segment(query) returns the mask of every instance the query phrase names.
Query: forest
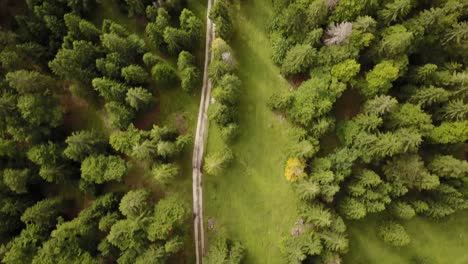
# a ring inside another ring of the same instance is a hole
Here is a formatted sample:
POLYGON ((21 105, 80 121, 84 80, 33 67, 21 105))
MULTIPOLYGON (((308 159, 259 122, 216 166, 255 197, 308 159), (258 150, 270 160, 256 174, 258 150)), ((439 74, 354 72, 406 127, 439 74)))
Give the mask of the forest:
POLYGON ((375 231, 382 240, 395 247, 407 246, 412 240, 401 223, 418 215, 438 219, 448 216, 468 207, 468 164, 465 160, 468 135, 467 75, 466 64, 468 60, 467 18, 468 1, 414 1, 410 0, 376 1, 275 1, 276 16, 271 23, 272 59, 280 68, 281 73, 295 84, 294 92, 273 94, 269 103, 270 109, 283 113, 295 126, 294 135, 296 142, 285 166, 285 177, 292 185, 301 202, 298 211, 306 226, 284 241, 289 263, 298 263, 311 256, 317 256, 317 263, 339 263, 340 256, 348 251, 349 243, 346 231, 346 220, 362 219, 371 214, 383 215, 381 222, 375 231), (339 100, 352 100, 357 106, 340 110, 337 106, 339 100))
POLYGON ((0 0, 0 262, 5 264, 132 263, 198 263, 215 264, 254 263, 323 264, 358 263, 467 264, 468 224, 468 0, 157 0, 0 0), (200 217, 201 237, 197 232, 196 217, 200 217), (199 191, 195 172, 202 176, 199 191), (194 163, 201 154, 202 167, 194 163))
POLYGON ((0 231, 1 237, 0 258, 3 263, 158 263, 185 261, 183 256, 177 256, 185 247, 190 253, 190 202, 182 192, 175 191, 170 187, 181 173, 181 158, 192 143, 192 135, 177 126, 138 120, 162 106, 159 97, 166 90, 179 89, 187 95, 197 89, 200 81, 200 72, 195 56, 201 46, 197 44, 203 35, 203 20, 180 1, 166 1, 153 5, 152 1, 28 0, 24 1, 1 1, 0 64, 1 109, 0 124, 1 203, 0 231), (123 16, 103 17, 95 10, 105 10, 111 7, 123 16), (140 177, 141 183, 132 184, 130 178, 140 177), (135 21, 140 29, 128 27, 135 21), (98 125, 88 125, 93 117, 98 125))

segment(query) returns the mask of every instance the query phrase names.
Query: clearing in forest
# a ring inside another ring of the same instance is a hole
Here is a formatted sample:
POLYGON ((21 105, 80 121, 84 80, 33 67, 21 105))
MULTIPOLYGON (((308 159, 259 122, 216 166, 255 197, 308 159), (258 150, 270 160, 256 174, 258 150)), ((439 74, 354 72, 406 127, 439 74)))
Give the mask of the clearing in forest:
MULTIPOLYGON (((243 84, 241 90, 238 110, 240 135, 232 145, 235 158, 232 164, 219 176, 204 175, 204 220, 212 219, 205 229, 208 236, 208 248, 213 235, 219 232, 226 232, 229 237, 242 243, 247 252, 246 263, 284 263, 280 251, 281 239, 287 233, 297 220, 296 207, 296 199, 290 185, 283 176, 283 167, 287 157, 290 137, 287 136, 290 126, 287 121, 271 112, 266 105, 269 97, 275 92, 288 89, 289 84, 280 76, 279 69, 270 61, 271 47, 268 43, 267 24, 272 13, 271 2, 263 0, 243 2, 235 23, 236 32, 231 45, 238 64, 238 73, 243 84)), ((218 130, 214 124, 210 124, 208 139, 207 154, 219 151, 222 145, 218 130)))

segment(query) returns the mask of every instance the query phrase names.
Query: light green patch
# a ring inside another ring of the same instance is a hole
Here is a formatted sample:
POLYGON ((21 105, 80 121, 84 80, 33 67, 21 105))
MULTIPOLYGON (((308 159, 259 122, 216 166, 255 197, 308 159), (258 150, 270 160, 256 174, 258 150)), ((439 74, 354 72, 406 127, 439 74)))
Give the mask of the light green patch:
POLYGON ((430 263, 445 264, 443 263, 458 264, 468 263, 468 211, 466 210, 443 219, 436 221, 420 217, 407 221, 404 225, 412 240, 409 245, 401 248, 397 248, 387 245, 377 237, 376 232, 379 221, 376 217, 371 217, 362 221, 353 222, 348 224, 350 235, 350 250, 344 259, 344 263, 363 264, 383 264, 406 263, 415 263, 417 257, 422 257, 435 261, 430 263))
MULTIPOLYGON (((270 111, 266 105, 268 99, 274 92, 289 89, 288 83, 280 76, 279 69, 272 64, 270 58, 271 48, 268 44, 265 22, 270 20, 267 16, 271 14, 271 1, 256 1, 252 2, 244 2, 236 17, 236 27, 237 33, 232 45, 238 65, 239 75, 243 83, 239 105, 239 119, 240 135, 232 146, 236 159, 223 175, 215 176, 204 175, 204 220, 211 218, 215 220, 215 230, 206 230, 209 239, 218 232, 225 231, 229 237, 240 241, 247 250, 247 258, 245 263, 285 263, 280 250, 282 237, 287 234, 298 218, 296 211, 296 199, 290 185, 283 176, 284 165, 288 157, 287 150, 291 143, 287 133, 290 125, 270 111)), ((219 151, 222 147, 218 127, 210 126, 207 153, 219 151)))

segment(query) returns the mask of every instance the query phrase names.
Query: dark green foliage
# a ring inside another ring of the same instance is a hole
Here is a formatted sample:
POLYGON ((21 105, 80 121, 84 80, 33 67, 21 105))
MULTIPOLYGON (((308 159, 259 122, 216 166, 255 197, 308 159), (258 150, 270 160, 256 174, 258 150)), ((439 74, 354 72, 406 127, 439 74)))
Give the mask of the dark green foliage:
POLYGON ((19 236, 18 236, 8 243, 8 250, 5 251, 3 257, 2 262, 12 264, 26 262, 30 263, 38 250, 40 245, 47 237, 47 232, 41 227, 37 225, 29 225, 24 229, 23 229, 19 236))
POLYGON ((148 23, 145 30, 146 34, 151 42, 154 43, 155 46, 160 49, 163 47, 164 41, 164 33, 165 29, 169 26, 170 17, 168 12, 163 8, 159 8, 158 7, 157 12, 156 20, 153 22, 148 23))
POLYGON ((228 240, 224 235, 220 235, 216 237, 213 243, 210 247, 207 254, 204 258, 204 263, 211 264, 229 263, 230 264, 241 264, 245 256, 245 249, 240 242, 228 240))
POLYGON ((129 106, 130 106, 136 110, 140 110, 143 109, 149 105, 150 105, 153 100, 153 95, 147 90, 141 87, 136 87, 134 88, 130 88, 127 92, 125 100, 129 106))
POLYGON ((391 245, 396 246, 404 246, 410 243, 410 238, 403 226, 395 222, 391 221, 388 221, 383 223, 379 226, 378 234, 383 240, 391 245))
POLYGON ((437 175, 433 175, 428 172, 423 163, 418 155, 405 155, 401 156, 395 157, 384 166, 383 165, 383 170, 387 180, 391 182, 400 182, 410 189, 414 188, 418 190, 427 190, 434 189, 440 184, 439 179, 437 175))
MULTIPOLYGON (((117 190, 111 185, 121 181, 137 158, 143 161, 143 167, 150 168, 155 164, 169 164, 190 142, 190 135, 179 136, 175 130, 156 126, 150 131, 138 131, 138 139, 122 157, 109 148, 106 135, 94 129, 113 129, 109 125, 125 130, 133 120, 137 111, 143 110, 154 100, 151 92, 141 87, 149 83, 148 69, 164 60, 146 51, 159 52, 168 51, 163 36, 165 28, 174 24, 165 9, 150 8, 161 44, 156 51, 138 35, 111 20, 104 19, 101 28, 86 18, 94 18, 98 8, 94 0, 29 0, 22 4, 9 1, 1 4, 0 60, 0 153, 2 168, 0 172, 0 227, 1 241, 0 258, 2 263, 61 263, 101 263, 105 262, 128 263, 165 263, 169 256, 180 251, 185 246, 184 227, 189 210, 181 200, 160 203, 155 216, 154 201, 156 195, 147 191, 129 191, 122 200, 119 213, 118 197, 110 194, 98 197, 102 193, 127 190, 128 186, 117 183, 117 190), (17 23, 11 23, 11 17, 17 14, 17 23)), ((185 10, 181 13, 179 29, 184 33, 183 42, 174 44, 195 47, 203 33, 203 24, 192 12, 185 10)), ((193 88, 199 79, 193 58, 181 73, 185 77, 184 88, 193 88)), ((129 0, 127 10, 132 14, 141 15, 152 1, 129 0)), ((167 76, 163 69, 158 86, 165 82, 176 85, 177 73, 172 68, 167 76)), ((181 2, 168 0, 161 4, 176 16, 181 7, 181 2)), ((162 173, 167 183, 179 171, 175 165, 162 173)), ((109 6, 112 14, 117 15, 119 11, 109 6)))
POLYGON ((34 179, 29 169, 4 169, 2 174, 3 181, 6 186, 7 187, 13 192, 20 194, 27 193, 28 191, 28 185, 34 179))
POLYGON ((313 65, 315 60, 316 60, 317 52, 314 48, 309 45, 304 44, 302 45, 297 45, 293 47, 286 53, 281 69, 282 74, 288 76, 296 74, 304 73, 313 65))
POLYGON ((46 228, 54 226, 57 218, 64 209, 65 208, 65 204, 63 200, 59 198, 55 198, 51 199, 45 199, 26 209, 21 217, 22 222, 28 225, 35 225, 41 228, 46 228))
POLYGON ((200 73, 194 64, 194 57, 190 53, 186 51, 182 51, 179 55, 177 64, 178 68, 181 78, 181 85, 183 90, 188 91, 195 89, 197 85, 200 81, 200 73))
POLYGON ((392 87, 392 83, 398 76, 399 70, 392 62, 384 61, 374 66, 373 71, 369 71, 366 76, 366 83, 362 88, 362 94, 369 98, 377 95, 386 93, 392 87))
POLYGON ((179 28, 167 27, 164 32, 164 36, 163 34, 164 41, 167 45, 169 52, 173 54, 177 54, 180 50, 187 49, 189 48, 190 38, 190 34, 185 31, 179 28))
POLYGON ((157 203, 154 209, 154 217, 153 221, 147 230, 148 234, 148 240, 153 241, 167 239, 172 231, 176 228, 180 228, 180 227, 186 219, 188 215, 188 209, 186 203, 176 196, 170 196, 162 200, 157 203))
POLYGON ((229 2, 225 0, 221 0, 215 2, 210 12, 209 17, 213 22, 216 26, 215 28, 216 30, 215 35, 225 40, 229 40, 233 33, 233 25, 230 8, 232 8, 229 2))
POLYGON ((170 164, 163 164, 155 166, 152 170, 152 173, 155 179, 156 180, 162 184, 168 184, 173 181, 175 177, 179 174, 180 170, 178 166, 175 164, 170 164))
POLYGON ((49 62, 49 67, 54 73, 62 78, 70 80, 75 80, 85 82, 90 82, 96 75, 95 61, 99 55, 97 49, 92 43, 84 41, 74 41, 71 48, 64 49, 63 48, 58 52, 53 60, 49 62))
POLYGON ((95 25, 90 22, 86 20, 82 19, 79 23, 79 28, 81 32, 81 33, 86 40, 89 40, 95 42, 99 39, 99 34, 100 36, 101 32, 95 25))
POLYGON ((235 120, 235 113, 232 108, 223 104, 219 103, 215 103, 210 106, 208 114, 210 120, 214 121, 217 125, 222 127, 227 125, 235 120))
POLYGON ((403 220, 408 220, 414 217, 416 214, 415 210, 412 207, 412 206, 404 202, 393 202, 390 208, 391 213, 396 217, 403 220))
POLYGON ((287 114, 296 122, 303 125, 308 125, 315 119, 331 110, 333 104, 345 89, 347 87, 342 83, 334 81, 330 83, 330 74, 315 77, 305 82, 296 90, 292 104, 287 114))
POLYGON ((409 128, 418 130, 421 134, 425 135, 433 129, 432 121, 430 115, 421 110, 420 106, 406 103, 401 105, 391 113, 390 112, 388 121, 386 125, 392 128, 409 128))
POLYGON ((283 63, 285 57, 288 51, 291 47, 292 46, 291 41, 289 41, 278 34, 276 34, 271 36, 272 45, 273 49, 272 58, 273 62, 279 65, 283 63))
POLYGON ((386 58, 395 58, 399 55, 407 53, 413 39, 413 32, 409 31, 402 25, 398 24, 387 28, 382 32, 382 38, 379 44, 378 51, 380 55, 386 58))
POLYGON ((62 110, 54 98, 50 97, 30 94, 19 96, 17 106, 23 118, 32 125, 39 126, 44 125, 48 125, 51 127, 57 127, 60 123, 62 119, 62 110))
POLYGON ((150 193, 147 191, 142 189, 138 190, 129 191, 122 199, 120 203, 119 208, 120 212, 126 217, 130 219, 134 219, 141 216, 147 212, 149 208, 149 199, 150 193))
POLYGON ((128 107, 127 106, 117 102, 110 102, 105 104, 105 108, 109 116, 109 120, 112 125, 112 126, 123 129, 127 127, 131 123, 134 118, 135 113, 134 110, 128 107))
POLYGON ((60 161, 61 151, 60 147, 58 145, 51 142, 47 143, 33 146, 27 153, 27 158, 36 164, 42 166, 49 165, 53 165, 59 162, 60 161))
POLYGON ((348 184, 347 189, 348 197, 344 199, 340 206, 345 217, 355 219, 365 216, 368 213, 376 213, 385 210, 387 204, 391 202, 389 195, 390 188, 389 184, 383 182, 377 174, 370 170, 364 170, 353 177, 353 180, 348 184))
MULTIPOLYGON (((203 25, 200 19, 195 16, 191 11, 187 9, 183 9, 179 18, 180 28, 176 28, 169 26, 165 27, 163 33, 163 37, 165 44, 167 44, 168 51, 172 54, 176 54, 183 50, 191 50, 198 45, 196 45, 200 38, 201 33, 203 25)), ((155 25, 149 29, 150 34, 159 30, 154 28, 157 25, 155 25)))
POLYGON ((81 168, 81 176, 82 180, 92 183, 101 184, 105 182, 112 181, 120 181, 127 172, 127 167, 124 160, 117 156, 93 155, 84 159, 81 168))
POLYGON ((388 24, 392 22, 400 20, 406 16, 411 10, 413 6, 413 0, 396 0, 386 4, 384 9, 378 12, 378 14, 382 21, 388 24))
POLYGON ((347 198, 342 201, 340 205, 340 210, 343 216, 350 219, 358 219, 362 218, 367 214, 365 205, 361 203, 357 200, 352 198, 347 198))
MULTIPOLYGON (((289 154, 289 158, 300 158, 306 165, 307 176, 293 183, 297 195, 304 203, 298 211, 304 222, 312 226, 313 231, 319 234, 323 249, 317 258, 298 249, 286 255, 288 263, 312 262, 323 263, 341 263, 340 255, 347 251, 347 241, 345 235, 328 233, 336 210, 343 218, 360 219, 371 213, 383 212, 394 219, 408 220, 417 215, 441 218, 467 207, 466 163, 462 153, 468 139, 467 124, 468 108, 466 102, 466 50, 466 25, 463 14, 467 4, 456 1, 445 1, 434 3, 409 0, 391 0, 387 1, 363 0, 318 1, 275 1, 275 14, 270 25, 273 63, 279 64, 282 75, 290 78, 291 88, 271 97, 268 106, 284 115, 297 126, 292 134, 294 141, 289 154), (341 142, 334 146, 334 136, 341 142)), ((377 234, 394 246, 405 246, 411 241, 401 224, 391 221, 380 224, 377 234)), ((222 99, 215 87, 212 94, 218 102, 222 99)), ((218 83, 220 79, 212 70, 211 79, 218 83)), ((224 70, 218 66, 217 72, 224 70)))
POLYGON ((67 145, 63 152, 66 157, 72 160, 77 161, 81 161, 88 156, 93 154, 97 154, 104 149, 105 141, 102 136, 98 133, 94 131, 82 130, 84 131, 76 131, 71 134, 65 141, 67 145))
POLYGON ((340 21, 352 21, 356 19, 364 11, 368 11, 378 6, 377 1, 369 0, 362 0, 364 1, 356 0, 341 0, 333 12, 330 17, 330 20, 339 22, 340 21))
POLYGON ((370 100, 367 100, 363 108, 363 112, 371 114, 375 114, 382 115, 393 111, 397 107, 398 101, 394 98, 390 96, 382 95, 381 96, 377 96, 370 100))
POLYGON ((468 121, 462 121, 458 122, 444 122, 439 126, 437 126, 430 132, 429 137, 430 142, 439 144, 458 143, 462 143, 468 141, 468 121))
POLYGON ((268 105, 272 110, 276 110, 283 111, 287 110, 291 105, 293 101, 293 97, 289 94, 285 93, 281 94, 275 93, 269 98, 268 105))
POLYGON ((212 93, 212 97, 218 102, 228 105, 233 105, 237 102, 239 93, 242 85, 241 81, 236 75, 230 74, 225 74, 221 79, 218 84, 218 86, 214 89, 212 93))
POLYGON ((146 5, 150 4, 150 1, 144 0, 125 0, 126 5, 127 3, 128 11, 128 15, 131 16, 144 14, 146 9, 146 5))
POLYGON ((166 87, 174 85, 177 81, 177 75, 175 70, 172 66, 167 63, 163 62, 164 63, 159 63, 152 67, 151 73, 152 73, 153 80, 159 85, 166 87))
POLYGON ((140 66, 136 65, 131 65, 121 69, 121 74, 122 76, 129 85, 140 85, 146 83, 148 76, 148 74, 144 68, 140 66))
POLYGON ((124 101, 125 96, 129 87, 117 81, 112 80, 105 78, 96 78, 92 80, 92 84, 95 90, 107 101, 115 101, 120 102, 124 101))
POLYGON ((232 152, 231 150, 227 148, 223 150, 215 153, 213 153, 205 157, 205 160, 203 170, 206 173, 212 175, 219 175, 223 170, 227 168, 232 161, 234 157, 232 152))
POLYGON ((306 259, 308 255, 312 256, 314 255, 318 255, 322 252, 323 248, 318 235, 312 231, 308 231, 303 234, 296 236, 291 236, 284 239, 282 251, 283 251, 288 262, 289 263, 299 264, 306 259))
POLYGON ((148 67, 151 67, 155 65, 156 64, 161 62, 161 60, 157 55, 148 52, 143 55, 143 60, 144 64, 148 67))
POLYGON ((18 70, 20 71, 11 72, 7 73, 5 77, 8 82, 10 87, 14 88, 18 93, 44 93, 49 90, 53 90, 56 85, 54 81, 51 77, 42 74, 38 72, 32 71, 18 70))
POLYGON ((70 221, 59 224, 56 229, 52 232, 50 237, 38 251, 32 262, 33 264, 50 263, 58 263, 63 264, 71 262, 82 263, 99 263, 92 255, 91 252, 88 251, 91 245, 97 245, 97 237, 96 235, 99 219, 112 210, 115 210, 118 201, 115 196, 111 194, 107 194, 98 198, 91 206, 81 211, 77 217, 70 221))
POLYGON ((40 166, 39 176, 48 182, 59 182, 63 180, 68 176, 66 171, 64 168, 66 163, 62 157, 62 148, 57 144, 55 144, 49 141, 48 143, 44 144, 38 144, 33 147, 27 152, 27 156, 29 160, 36 164, 40 166))
POLYGON ((113 79, 119 79, 121 75, 121 69, 125 63, 125 61, 119 53, 108 53, 105 58, 100 58, 96 60, 96 66, 100 73, 105 77, 113 79))
POLYGON ((467 118, 468 116, 468 104, 465 104, 462 100, 458 99, 459 100, 455 100, 448 102, 448 103, 442 111, 442 116, 444 119, 456 121, 460 121, 467 118))
POLYGON ((464 160, 457 159, 452 156, 444 155, 438 155, 429 163, 428 168, 431 172, 441 177, 448 178, 457 178, 462 179, 468 175, 468 162, 464 160))
POLYGON ((166 161, 170 158, 174 157, 182 151, 189 141, 187 140, 189 136, 178 136, 176 132, 166 127, 161 127, 155 126, 149 131, 138 130, 131 124, 126 131, 123 131, 112 134, 110 138, 110 143, 113 148, 118 151, 142 161, 146 160, 149 161, 159 160, 166 161))
POLYGON ((114 52, 118 53, 122 56, 128 60, 137 56, 138 55, 142 55, 145 51, 145 44, 143 40, 138 35, 132 34, 127 37, 122 37, 115 33, 103 33, 101 37, 102 46, 109 52, 114 52))

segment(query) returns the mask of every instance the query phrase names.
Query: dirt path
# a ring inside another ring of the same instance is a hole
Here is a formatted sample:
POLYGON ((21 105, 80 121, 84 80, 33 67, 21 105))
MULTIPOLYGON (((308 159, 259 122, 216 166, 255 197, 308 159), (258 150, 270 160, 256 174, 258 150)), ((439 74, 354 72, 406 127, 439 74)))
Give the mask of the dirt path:
POLYGON ((205 60, 203 78, 203 83, 201 95, 201 99, 199 108, 196 133, 194 143, 192 166, 193 211, 194 215, 194 237, 196 256, 196 263, 198 264, 202 263, 202 258, 205 252, 205 244, 203 220, 203 211, 202 172, 203 158, 205 142, 207 135, 208 120, 207 111, 210 103, 211 93, 211 82, 208 77, 208 67, 212 57, 211 52, 211 45, 212 41, 215 37, 214 30, 214 25, 208 17, 214 0, 208 0, 207 9, 207 22, 206 29, 205 52, 205 60))

